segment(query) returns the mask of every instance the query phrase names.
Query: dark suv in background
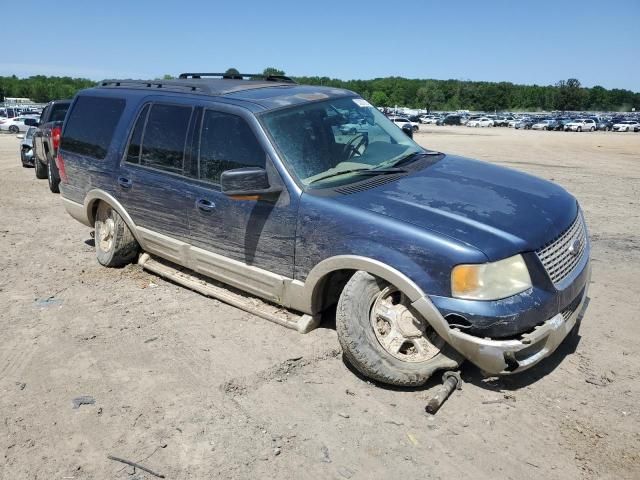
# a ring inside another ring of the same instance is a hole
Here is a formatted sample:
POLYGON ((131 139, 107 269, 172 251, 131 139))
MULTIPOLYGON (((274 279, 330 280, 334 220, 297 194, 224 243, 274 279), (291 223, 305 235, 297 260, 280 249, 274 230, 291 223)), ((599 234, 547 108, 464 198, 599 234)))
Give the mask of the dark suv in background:
POLYGON ((33 152, 36 178, 41 179, 47 178, 50 190, 55 193, 60 192, 58 187, 60 180, 58 171, 55 161, 59 145, 62 128, 65 117, 72 100, 56 100, 48 103, 41 114, 39 123, 33 139, 33 152))
POLYGON ((97 261, 112 268, 137 260, 143 267, 192 288, 250 310, 245 299, 217 290, 201 276, 213 278, 265 300, 264 308, 252 308, 256 314, 306 333, 318 324, 322 313, 335 310, 337 335, 347 360, 367 377, 394 385, 420 385, 437 369, 455 369, 465 357, 490 375, 523 371, 550 354, 577 325, 585 307, 590 274, 589 243, 584 217, 576 199, 557 185, 517 171, 421 148, 369 103, 353 92, 334 88, 298 85, 286 78, 239 75, 231 79, 218 74, 183 74, 178 81, 106 81, 75 96, 64 124, 58 157, 63 203, 73 217, 94 229, 97 261), (265 313, 272 304, 286 307, 289 312, 276 315, 265 313))
POLYGON ((440 118, 436 121, 436 125, 441 125, 439 126, 448 125, 461 125, 462 123, 462 119, 461 115, 447 115, 444 117, 440 118))

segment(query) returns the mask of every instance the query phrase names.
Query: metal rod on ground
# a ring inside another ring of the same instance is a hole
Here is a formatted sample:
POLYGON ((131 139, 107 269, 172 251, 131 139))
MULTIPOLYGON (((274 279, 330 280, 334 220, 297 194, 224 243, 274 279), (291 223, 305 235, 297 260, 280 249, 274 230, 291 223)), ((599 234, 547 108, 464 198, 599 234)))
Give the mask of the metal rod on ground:
POLYGON ((459 372, 445 372, 443 376, 443 384, 429 401, 426 406, 426 411, 431 414, 435 414, 455 389, 461 389, 462 381, 459 372))
POLYGON ((131 466, 139 469, 159 478, 165 478, 165 476, 161 474, 155 472, 143 466, 131 461, 117 457, 109 455, 106 457, 111 460, 117 461, 131 466))

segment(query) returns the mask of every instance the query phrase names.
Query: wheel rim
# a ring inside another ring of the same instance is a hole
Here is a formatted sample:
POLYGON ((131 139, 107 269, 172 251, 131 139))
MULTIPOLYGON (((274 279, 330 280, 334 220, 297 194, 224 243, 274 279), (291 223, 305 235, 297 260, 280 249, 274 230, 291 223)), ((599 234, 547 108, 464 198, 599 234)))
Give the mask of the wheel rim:
POLYGON ((108 252, 111 250, 113 243, 115 231, 115 224, 112 217, 110 208, 101 209, 98 220, 96 236, 100 250, 104 252, 108 252))
POLYGON ((373 330, 377 340, 385 351, 395 358, 404 361, 413 363, 426 361, 432 358, 440 352, 444 345, 444 340, 423 320, 410 308, 410 300, 401 292, 392 286, 388 286, 378 295, 373 303, 370 316, 373 330))

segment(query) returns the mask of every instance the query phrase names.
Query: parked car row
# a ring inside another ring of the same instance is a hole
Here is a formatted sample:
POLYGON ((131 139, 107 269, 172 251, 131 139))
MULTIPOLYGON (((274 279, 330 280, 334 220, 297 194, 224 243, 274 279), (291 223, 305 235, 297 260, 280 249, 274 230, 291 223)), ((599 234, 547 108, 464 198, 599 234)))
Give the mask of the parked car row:
POLYGON ((520 115, 516 116, 508 115, 504 116, 488 114, 484 115, 468 115, 455 113, 436 115, 424 115, 419 117, 420 123, 435 125, 465 125, 469 127, 508 127, 516 129, 529 130, 588 132, 596 131, 635 132, 640 131, 640 116, 630 117, 622 117, 576 116, 568 117, 558 116, 520 115))

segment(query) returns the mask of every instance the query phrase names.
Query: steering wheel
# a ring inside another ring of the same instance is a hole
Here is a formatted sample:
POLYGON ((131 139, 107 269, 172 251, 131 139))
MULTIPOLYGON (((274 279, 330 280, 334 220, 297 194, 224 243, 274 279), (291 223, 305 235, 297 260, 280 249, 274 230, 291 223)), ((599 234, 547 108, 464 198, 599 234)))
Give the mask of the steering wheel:
POLYGON ((359 133, 346 143, 343 149, 343 155, 346 160, 353 158, 356 154, 360 157, 364 152, 368 145, 368 136, 362 133, 359 133))

